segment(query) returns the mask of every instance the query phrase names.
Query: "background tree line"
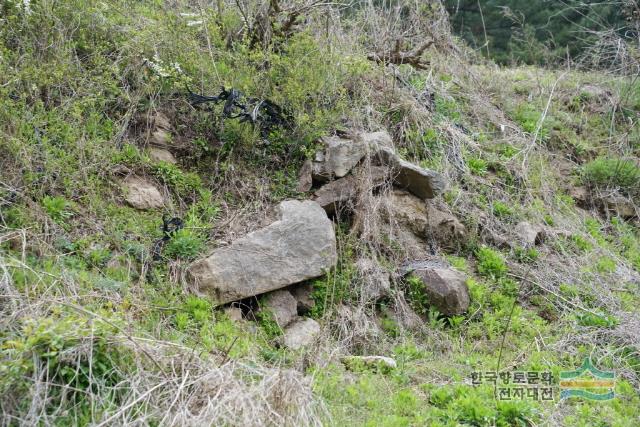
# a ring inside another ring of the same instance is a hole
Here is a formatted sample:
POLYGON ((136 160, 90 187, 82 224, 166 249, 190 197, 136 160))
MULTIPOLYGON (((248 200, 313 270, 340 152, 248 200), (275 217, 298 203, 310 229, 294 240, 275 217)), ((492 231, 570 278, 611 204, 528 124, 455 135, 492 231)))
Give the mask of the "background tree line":
MULTIPOLYGON (((445 5, 449 13, 453 30, 473 47, 502 64, 517 62, 532 64, 549 64, 567 60, 578 61, 586 59, 585 53, 605 40, 609 50, 620 41, 625 42, 627 53, 637 59, 638 35, 638 24, 640 17, 640 3, 635 0, 446 0, 445 5)), ((600 66, 611 66, 616 59, 611 57, 610 53, 599 52, 597 60, 600 66)), ((592 61, 594 53, 589 51, 592 61)))

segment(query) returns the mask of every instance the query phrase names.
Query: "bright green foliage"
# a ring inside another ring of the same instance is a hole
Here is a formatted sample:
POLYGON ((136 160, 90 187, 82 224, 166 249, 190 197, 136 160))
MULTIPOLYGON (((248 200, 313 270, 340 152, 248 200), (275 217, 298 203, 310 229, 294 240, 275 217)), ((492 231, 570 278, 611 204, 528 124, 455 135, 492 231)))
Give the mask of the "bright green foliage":
POLYGON ((407 289, 406 294, 411 305, 416 312, 424 315, 429 313, 429 301, 425 291, 425 286, 422 280, 418 276, 410 275, 406 280, 407 289))
POLYGON ((84 398, 86 392, 96 392, 97 382, 105 386, 114 386, 122 379, 121 374, 126 368, 126 353, 118 346, 108 342, 109 337, 115 333, 114 328, 103 321, 87 319, 73 315, 64 315, 60 317, 51 317, 27 319, 22 323, 20 330, 3 337, 0 343, 0 354, 3 361, 0 365, 0 392, 4 393, 10 389, 14 393, 22 393, 29 383, 25 380, 44 366, 49 383, 56 386, 51 388, 49 398, 58 404, 62 403, 65 399, 70 399, 76 406, 73 413, 86 411, 89 403, 84 398), (79 351, 86 356, 70 359, 68 355, 79 351), (63 393, 65 387, 71 388, 63 393))
POLYGON ((274 317, 272 312, 267 309, 261 308, 259 312, 256 314, 256 318, 261 328, 264 332, 267 337, 272 339, 282 335, 283 332, 281 327, 279 326, 274 317))
POLYGON ((42 200, 42 204, 44 208, 47 213, 54 221, 59 222, 63 222, 74 215, 70 204, 65 198, 58 196, 50 197, 52 196, 45 196, 42 200))
POLYGON ((467 161, 467 165, 472 173, 476 175, 482 176, 486 174, 488 169, 488 165, 486 161, 480 158, 469 158, 467 161))
POLYGON ((173 234, 173 235, 166 245, 163 252, 164 256, 171 258, 177 258, 185 260, 189 260, 195 258, 200 253, 204 246, 204 242, 202 238, 190 229, 184 228, 173 234))
POLYGON ((536 248, 523 248, 519 247, 514 249, 514 255, 516 259, 520 262, 527 263, 533 263, 538 259, 540 254, 536 248))
POLYGON ((595 187, 603 188, 616 188, 626 193, 634 194, 640 191, 640 167, 635 161, 628 159, 600 157, 584 165, 582 169, 582 179, 585 183, 595 187))
POLYGON ((498 252, 488 247, 484 246, 476 250, 477 266, 478 272, 483 276, 496 279, 505 276, 508 270, 503 256, 498 252))
POLYGON ((613 316, 605 313, 601 314, 594 314, 590 312, 579 312, 575 315, 577 323, 581 326, 593 327, 608 328, 613 328, 619 324, 619 320, 613 316))
POLYGON ((513 209, 507 204, 501 201, 494 201, 492 205, 492 209, 494 216, 502 218, 507 217, 513 215, 513 209))

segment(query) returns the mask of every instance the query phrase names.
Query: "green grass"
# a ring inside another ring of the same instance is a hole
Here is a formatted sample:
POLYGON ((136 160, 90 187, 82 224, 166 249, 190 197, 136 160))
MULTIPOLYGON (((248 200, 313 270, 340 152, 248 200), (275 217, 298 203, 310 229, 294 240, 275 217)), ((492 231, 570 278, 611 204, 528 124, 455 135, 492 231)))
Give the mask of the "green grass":
MULTIPOLYGON (((180 1, 178 9, 152 1, 105 3, 70 0, 32 3, 28 14, 19 2, 3 2, 0 15, 0 277, 6 297, 0 307, 5 320, 0 331, 0 393, 4 412, 24 420, 37 401, 42 424, 77 425, 96 423, 126 407, 130 422, 160 423, 167 408, 154 408, 153 381, 168 379, 170 404, 178 387, 231 362, 264 372, 284 368, 306 374, 336 425, 404 426, 431 425, 519 426, 544 424, 553 413, 566 425, 633 425, 639 403, 637 387, 625 379, 637 371, 636 347, 608 340, 614 328, 624 329, 640 307, 636 286, 621 279, 630 269, 640 270, 640 242, 637 224, 581 210, 563 187, 585 183, 593 190, 615 189, 634 197, 639 182, 635 114, 640 103, 636 84, 605 78, 626 91, 616 112, 598 112, 600 100, 580 98, 580 85, 603 76, 572 71, 559 85, 542 123, 549 88, 558 76, 552 69, 490 69, 474 64, 474 79, 449 67, 436 50, 424 52, 434 69, 422 71, 399 67, 420 92, 429 86, 434 98, 433 112, 413 103, 411 94, 395 84, 383 68, 365 59, 365 44, 347 52, 332 30, 302 29, 259 48, 252 46, 240 13, 228 3, 220 17, 214 7, 202 11, 205 24, 189 26, 182 13, 192 10, 180 1), (206 298, 185 293, 180 279, 187 265, 227 238, 256 227, 251 218, 282 199, 302 197, 295 190, 299 165, 313 154, 317 137, 354 128, 389 129, 399 153, 418 164, 444 172, 451 182, 443 199, 468 228, 469 239, 460 251, 437 251, 466 276, 472 304, 466 315, 444 318, 430 308, 421 281, 413 276, 401 283, 394 277, 390 293, 374 304, 359 306, 360 279, 355 261, 373 254, 394 272, 402 248, 383 239, 365 242, 344 217, 337 221, 338 265, 313 281, 315 306, 310 315, 323 323, 323 347, 297 353, 277 347, 282 332, 268 311, 259 311, 257 324, 231 321, 206 298), (504 333, 501 367, 541 370, 575 369, 586 355, 602 355, 599 366, 625 373, 618 380, 619 397, 611 403, 563 402, 560 416, 555 403, 495 401, 492 387, 468 385, 473 371, 494 369, 504 333), (193 108, 184 100, 187 88, 213 96, 221 86, 240 89, 246 96, 272 100, 292 115, 292 126, 274 129, 266 138, 252 125, 221 116, 221 106, 193 108), (478 212, 506 226, 519 215, 571 233, 535 248, 514 248, 509 254, 482 243, 478 212), (139 211, 124 205, 118 182, 128 174, 145 176, 168 191, 166 211, 139 211), (153 163, 145 156, 148 120, 158 110, 171 117, 172 127, 168 140, 180 163, 153 163), (557 278, 569 283, 543 283, 553 294, 516 279, 524 268, 544 273, 547 258, 574 269, 557 278), (395 358, 398 369, 364 369, 336 364, 336 349, 350 355, 378 354, 395 358), (151 260, 152 245, 162 236, 162 214, 183 218, 185 226, 166 242, 161 263, 151 260), (502 112, 529 134, 541 126, 536 149, 524 152, 521 139, 501 134, 502 112), (420 317, 420 328, 407 328, 395 315, 397 297, 405 297, 420 317), (583 165, 577 175, 561 176, 552 160, 565 158, 583 165), (567 347, 563 339, 599 330, 604 339, 567 347), (496 112, 477 102, 477 78, 484 82, 496 112), (127 388, 142 385, 133 398, 152 396, 128 407, 127 388), (334 313, 346 305, 349 323, 336 325, 334 313), (603 309, 599 292, 613 287, 608 307, 603 309), (48 401, 33 393, 46 383, 48 401), (533 82, 545 90, 535 96, 533 82)), ((254 373, 234 378, 235 384, 251 385, 254 373)))

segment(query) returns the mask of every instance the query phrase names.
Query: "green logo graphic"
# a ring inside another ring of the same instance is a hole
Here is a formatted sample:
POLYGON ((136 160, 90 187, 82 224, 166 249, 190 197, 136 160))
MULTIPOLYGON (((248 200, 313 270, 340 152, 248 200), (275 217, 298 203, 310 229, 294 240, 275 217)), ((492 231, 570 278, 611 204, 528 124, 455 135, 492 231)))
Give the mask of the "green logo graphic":
POLYGON ((560 378, 561 399, 572 397, 581 397, 592 400, 604 401, 613 399, 615 396, 614 390, 615 384, 615 372, 610 372, 602 371, 593 366, 589 357, 585 358, 581 367, 577 370, 560 372, 559 380, 560 378))

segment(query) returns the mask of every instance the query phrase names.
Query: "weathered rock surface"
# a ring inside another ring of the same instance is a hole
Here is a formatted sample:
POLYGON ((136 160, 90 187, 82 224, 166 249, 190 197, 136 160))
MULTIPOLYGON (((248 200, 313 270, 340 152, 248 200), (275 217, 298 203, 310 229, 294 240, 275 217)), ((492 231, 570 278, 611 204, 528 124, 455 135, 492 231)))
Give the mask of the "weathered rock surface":
POLYGON ((443 176, 437 172, 425 169, 399 158, 391 148, 383 148, 377 153, 377 157, 381 163, 391 169, 394 177, 394 184, 400 188, 408 191, 418 197, 424 200, 433 198, 446 190, 446 182, 443 176))
POLYGON ((525 247, 531 247, 537 244, 541 243, 544 238, 544 229, 542 226, 532 225, 530 222, 522 221, 515 226, 514 232, 519 244, 525 247))
POLYGON ((337 180, 329 182, 324 185, 314 193, 314 200, 324 208, 327 213, 331 215, 343 208, 353 207, 356 202, 357 196, 359 191, 365 191, 369 188, 376 188, 383 184, 388 179, 388 172, 385 167, 377 166, 372 166, 367 168, 361 167, 357 167, 353 173, 337 180))
POLYGON ((426 207, 424 202, 405 191, 395 190, 386 195, 379 195, 374 202, 379 207, 382 221, 378 225, 380 234, 389 239, 407 256, 417 259, 427 257, 429 253, 429 247, 426 241, 428 224, 426 207))
POLYGON ((312 167, 314 179, 323 182, 331 179, 345 177, 369 152, 375 152, 385 146, 391 146, 391 138, 387 132, 373 132, 371 133, 361 133, 351 139, 346 139, 338 137, 327 137, 320 139, 323 145, 323 149, 317 152, 312 167))
POLYGON ((439 173, 425 169, 401 159, 393 150, 391 138, 387 132, 374 132, 372 133, 361 133, 350 139, 345 139, 337 137, 327 137, 322 139, 323 149, 317 152, 312 163, 312 176, 315 181, 326 182, 333 179, 345 177, 365 156, 369 155, 382 167, 387 169, 392 177, 395 185, 410 192, 416 196, 424 200, 433 198, 444 191, 447 183, 439 173))
POLYGON ((166 115, 160 112, 158 112, 154 115, 153 120, 153 126, 157 129, 169 130, 171 129, 171 125, 170 121, 166 115))
POLYGON ((381 266, 375 261, 369 258, 360 258, 355 264, 362 286, 360 294, 361 298, 364 302, 375 301, 390 294, 391 287, 390 278, 390 274, 381 266))
POLYGON ((320 325, 314 320, 310 318, 302 318, 289 325, 284 331, 284 345, 292 350, 296 350, 309 345, 314 341, 316 337, 320 332, 320 325))
POLYGON ((280 328, 284 328, 297 318, 297 301, 289 291, 285 290, 277 290, 267 294, 263 302, 261 309, 269 310, 272 314, 274 319, 280 328))
POLYGON ((171 137, 170 133, 163 129, 157 129, 151 133, 149 141, 150 144, 159 147, 166 147, 170 145, 171 137))
POLYGON ((619 216, 623 218, 632 218, 638 215, 633 201, 621 195, 612 194, 598 200, 598 201, 604 211, 619 216))
POLYGON ((227 306, 224 310, 225 315, 226 314, 229 319, 235 322, 239 322, 243 320, 243 316, 242 311, 240 307, 234 306, 233 305, 228 307, 227 306))
POLYGON ((303 315, 309 313, 313 309, 315 305, 315 301, 313 298, 313 287, 311 283, 303 283, 296 285, 294 285, 289 289, 291 293, 296 300, 297 304, 297 310, 299 315, 303 315))
POLYGON ((427 202, 427 211, 429 231, 440 247, 446 249, 452 250, 456 249, 458 245, 465 241, 467 236, 467 232, 466 228, 458 219, 458 218, 449 212, 444 204, 427 202))
POLYGON ((416 196, 424 200, 433 198, 442 193, 446 187, 446 182, 442 176, 438 173, 433 171, 427 170, 405 161, 398 158, 393 166, 397 173, 394 183, 401 189, 405 189, 416 196))
POLYGON ((431 305, 437 309, 440 313, 449 316, 462 314, 468 309, 470 301, 469 294, 464 275, 450 267, 445 263, 437 261, 422 261, 408 264, 402 271, 407 274, 412 274, 420 279, 424 285, 424 291, 431 305))
POLYGON ((161 208, 164 204, 164 198, 156 187, 146 179, 132 175, 128 177, 123 181, 122 186, 125 193, 125 199, 128 204, 137 209, 145 210, 161 208))
POLYGON ((312 174, 313 168, 313 164, 311 160, 307 160, 302 166, 298 176, 298 184, 296 188, 297 192, 306 192, 312 189, 313 181, 312 174))
POLYGON ((313 200, 321 206, 328 214, 332 214, 353 200, 357 194, 358 188, 358 181, 356 177, 352 175, 350 175, 343 178, 327 183, 315 192, 313 200))
POLYGON ((175 158, 171 152, 165 149, 156 147, 150 147, 148 151, 148 155, 151 160, 155 162, 164 162, 172 164, 176 164, 177 162, 175 158))
POLYGON ((280 219, 262 229, 253 232, 233 242, 228 246, 216 250, 208 257, 195 262, 188 268, 188 278, 199 293, 209 295, 218 303, 225 303, 264 293, 322 275, 328 269, 335 265, 337 259, 334 229, 324 210, 317 203, 310 201, 284 201, 279 206, 280 219))

